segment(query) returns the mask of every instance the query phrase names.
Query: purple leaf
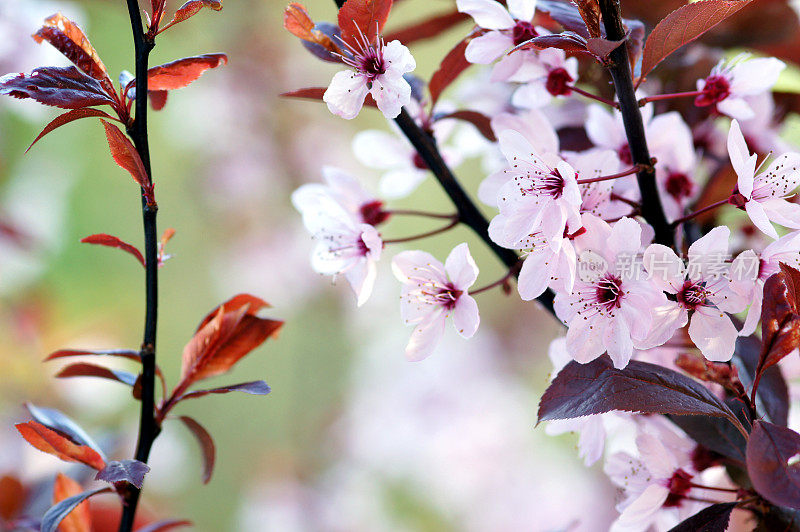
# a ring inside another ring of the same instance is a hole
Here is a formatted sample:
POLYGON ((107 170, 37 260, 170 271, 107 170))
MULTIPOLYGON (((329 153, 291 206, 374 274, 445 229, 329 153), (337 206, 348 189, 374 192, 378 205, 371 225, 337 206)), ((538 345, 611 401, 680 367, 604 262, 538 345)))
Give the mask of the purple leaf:
POLYGON ((701 384, 672 370, 656 365, 632 360, 624 370, 615 369, 611 360, 606 354, 586 364, 572 361, 562 369, 546 391, 539 405, 539 421, 573 418, 617 410, 633 412, 681 415, 701 415, 727 418, 739 428, 740 423, 728 407, 701 384))
POLYGON ((134 532, 166 532, 166 531, 181 527, 192 526, 192 522, 188 520, 163 520, 145 526, 138 529, 134 532))
POLYGON ((135 383, 137 376, 131 373, 126 371, 110 369, 99 365, 88 363, 76 363, 65 366, 55 376, 58 378, 81 377, 95 377, 102 378, 122 383, 131 386, 135 383))
POLYGON ((236 391, 254 395, 267 395, 272 390, 263 380, 255 381, 226 386, 212 389, 202 390, 198 390, 187 393, 180 397, 176 402, 187 399, 201 397, 210 394, 224 394, 236 391))
MULTIPOLYGON (((765 415, 768 421, 780 426, 788 426, 788 390, 787 385, 781 373, 779 365, 769 367, 762 372, 760 384, 757 390, 756 401, 757 410, 760 414, 765 415)), ((732 362, 738 368, 739 377, 746 389, 752 389, 753 380, 755 375, 761 349, 761 342, 756 336, 739 337, 736 342, 736 348, 732 362)))
POLYGON ((105 468, 98 472, 94 480, 105 481, 113 484, 119 482, 127 482, 141 489, 146 473, 150 471, 150 467, 146 464, 137 460, 126 459, 124 460, 108 462, 105 468))
POLYGON ((193 434, 200 445, 203 456, 204 469, 203 476, 203 483, 205 484, 209 482, 213 472, 215 461, 215 445, 212 437, 197 421, 190 417, 186 416, 180 416, 179 418, 193 434))
POLYGON ((43 425, 62 434, 78 444, 88 446, 94 450, 105 460, 107 459, 99 446, 93 440, 80 426, 58 410, 36 406, 30 403, 26 403, 26 407, 33 418, 43 425))
POLYGON ((97 494, 110 491, 110 487, 106 487, 97 489, 86 491, 77 495, 64 499, 47 510, 42 519, 41 528, 41 532, 56 532, 61 521, 68 515, 81 503, 85 500, 97 494))
POLYGON ((704 509, 693 516, 683 521, 668 532, 726 532, 731 514, 737 503, 735 502, 714 504, 704 509))
POLYGON ((0 78, 0 95, 8 95, 20 99, 31 98, 42 104, 68 109, 76 109, 100 105, 113 105, 114 101, 105 90, 99 81, 84 73, 74 66, 67 67, 42 67, 35 69, 29 74, 9 74, 0 78))
POLYGON ((523 50, 534 49, 539 50, 547 48, 556 48, 573 53, 589 53, 587 46, 587 38, 570 31, 565 31, 561 33, 537 36, 522 43, 511 50, 511 53, 523 50))
POLYGON ((737 431, 727 420, 705 416, 669 416, 670 420, 684 431, 692 439, 710 450, 732 459, 744 465, 745 461, 745 451, 747 443, 742 434, 737 431))
POLYGON ((54 352, 47 357, 44 361, 49 361, 54 359, 77 356, 98 355, 116 356, 140 362, 141 358, 139 352, 137 351, 125 349, 111 350, 89 350, 67 349, 54 352))
POLYGON ((800 435, 792 430, 763 421, 756 420, 748 442, 746 455, 748 472, 754 488, 766 499, 777 505, 800 509, 800 435))

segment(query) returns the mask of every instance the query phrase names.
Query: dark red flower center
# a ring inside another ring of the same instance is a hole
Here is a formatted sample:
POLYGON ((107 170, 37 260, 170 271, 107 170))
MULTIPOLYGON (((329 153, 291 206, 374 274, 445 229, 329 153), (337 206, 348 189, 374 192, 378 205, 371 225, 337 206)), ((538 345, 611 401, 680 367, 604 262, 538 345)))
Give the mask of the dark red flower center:
POLYGON ((370 47, 364 54, 359 57, 359 70, 366 74, 371 81, 386 72, 387 66, 380 51, 370 47))
POLYGON ((615 308, 620 308, 623 293, 621 286, 622 282, 620 278, 612 275, 607 275, 595 284, 596 294, 596 299, 598 304, 610 312, 615 308))
POLYGON ((360 211, 361 217, 364 223, 374 226, 376 226, 388 220, 391 214, 383 210, 383 202, 379 200, 376 200, 371 202, 366 203, 361 206, 360 211))
POLYGON ((412 158, 413 165, 418 169, 423 170, 428 170, 428 166, 427 164, 418 152, 415 152, 412 158))
POLYGON ((716 75, 708 77, 705 81, 705 85, 702 90, 702 94, 696 97, 695 101, 695 105, 700 107, 713 105, 719 103, 730 95, 730 82, 724 76, 716 75))
POLYGON ((568 95, 572 92, 571 88, 569 84, 574 80, 565 68, 557 68, 549 71, 545 86, 548 92, 553 96, 568 95))
POLYGON ((666 191, 677 201, 690 196, 694 190, 694 186, 692 182, 686 174, 679 172, 673 172, 668 175, 665 184, 666 191))
POLYGON ((530 22, 518 21, 512 31, 512 35, 515 46, 519 45, 539 35, 538 33, 530 22))
POLYGON ((630 146, 626 143, 618 149, 617 154, 621 162, 627 165, 633 165, 633 158, 631 153, 630 146))
POLYGON ((689 310, 693 310, 707 303, 708 295, 704 282, 696 282, 687 280, 676 296, 679 303, 689 310))
POLYGON ((678 469, 669 480, 668 487, 670 492, 666 500, 663 505, 665 507, 675 507, 680 506, 680 504, 692 487, 691 479, 694 477, 682 469, 678 469))

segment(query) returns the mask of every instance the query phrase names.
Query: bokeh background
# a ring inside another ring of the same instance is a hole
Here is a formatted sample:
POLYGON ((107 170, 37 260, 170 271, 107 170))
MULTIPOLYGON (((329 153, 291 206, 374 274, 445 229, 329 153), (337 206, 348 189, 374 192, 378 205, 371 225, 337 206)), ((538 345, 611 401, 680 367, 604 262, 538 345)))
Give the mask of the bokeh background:
MULTIPOLYGON (((526 304, 497 290, 480 295, 482 326, 469 343, 449 333, 433 357, 418 363, 406 362, 402 352, 410 333, 399 319, 399 287, 384 259, 373 298, 359 310, 346 283, 335 284, 313 272, 307 259, 313 246, 290 202, 290 193, 302 183, 319 181, 323 164, 347 169, 376 191, 379 174, 354 160, 351 144, 356 131, 368 128, 389 129, 381 116, 368 110, 351 123, 332 116, 322 104, 279 99, 280 92, 328 83, 337 67, 314 60, 281 26, 284 3, 278 0, 229 0, 221 13, 207 11, 163 34, 151 57, 153 65, 206 52, 226 52, 231 61, 188 87, 171 93, 165 110, 150 115, 150 138, 161 230, 172 226, 177 231, 167 250, 174 256, 161 271, 158 358, 169 381, 176 382, 183 347, 206 312, 235 293, 250 292, 271 302, 270 316, 287 321, 279 339, 268 341, 214 385, 264 378, 274 390, 265 398, 234 394, 187 402, 178 410, 201 421, 216 439, 218 455, 214 479, 202 486, 200 452, 183 425, 168 422, 154 449, 142 507, 149 516, 191 518, 199 531, 347 531, 566 530, 581 515, 594 518, 578 530, 603 530, 614 517, 615 492, 598 466, 586 469, 577 456, 574 435, 549 436, 535 424, 537 403, 552 368, 546 349, 561 327, 533 303, 526 304)), ((40 362, 49 353, 62 347, 136 348, 142 335, 144 274, 126 254, 78 243, 84 235, 105 232, 138 244, 142 239, 138 189, 110 157, 101 126, 93 120, 77 121, 50 135, 25 154, 28 144, 56 113, 28 101, 0 100, 0 261, 0 474, 16 474, 33 486, 62 469, 80 478, 81 472, 24 445, 12 424, 25 419, 23 401, 62 409, 98 437, 116 458, 130 457, 135 440, 138 407, 125 386, 84 378, 57 381, 51 377, 60 365, 40 362)), ((124 2, 103 0, 0 0, 0 72, 19 72, 65 60, 29 38, 46 16, 60 10, 82 26, 111 72, 133 69, 130 29, 124 2)), ((503 268, 468 231, 459 229, 421 243, 442 260, 455 244, 468 241, 481 269, 479 286, 501 277, 503 268)), ((428 78, 444 54, 467 30, 463 25, 437 39, 414 45, 418 76, 428 78)), ((412 196, 392 206, 448 212, 451 206, 431 179, 412 196)), ((430 12, 451 9, 451 1, 399 3, 390 24, 396 27, 430 12)), ((458 170, 466 188, 474 192, 483 175, 479 159, 467 156, 458 170)), ((424 221, 396 221, 384 228, 384 237, 405 236, 431 227, 424 221)), ((335 20, 333 1, 312 0, 305 3, 315 20, 335 20)), ((40 485, 42 511, 48 502, 47 485, 40 485)))

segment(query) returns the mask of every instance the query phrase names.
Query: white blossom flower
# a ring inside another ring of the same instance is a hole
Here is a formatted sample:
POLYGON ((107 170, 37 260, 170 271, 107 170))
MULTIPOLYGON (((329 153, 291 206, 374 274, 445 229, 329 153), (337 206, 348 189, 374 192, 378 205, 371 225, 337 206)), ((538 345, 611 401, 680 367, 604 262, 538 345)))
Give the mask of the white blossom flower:
POLYGON ((716 110, 735 119, 746 120, 753 118, 755 114, 745 97, 759 95, 769 91, 776 82, 785 65, 782 61, 775 58, 765 58, 749 59, 749 54, 741 54, 728 62, 721 60, 712 70, 708 78, 697 81, 697 89, 703 93, 695 98, 695 106, 715 106, 716 110))

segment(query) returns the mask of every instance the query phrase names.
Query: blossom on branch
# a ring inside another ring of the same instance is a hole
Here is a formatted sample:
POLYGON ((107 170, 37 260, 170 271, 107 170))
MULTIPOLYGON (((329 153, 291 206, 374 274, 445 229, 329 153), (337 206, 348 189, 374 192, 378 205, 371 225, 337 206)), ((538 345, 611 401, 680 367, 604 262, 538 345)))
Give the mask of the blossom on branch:
POLYGON ((741 54, 728 62, 721 60, 711 71, 709 77, 697 81, 697 89, 703 93, 695 98, 695 105, 702 107, 707 106, 712 106, 721 113, 735 119, 746 120, 753 118, 755 114, 745 97, 760 95, 770 90, 785 67, 783 62, 775 58, 766 58, 748 59, 750 54, 741 54))

